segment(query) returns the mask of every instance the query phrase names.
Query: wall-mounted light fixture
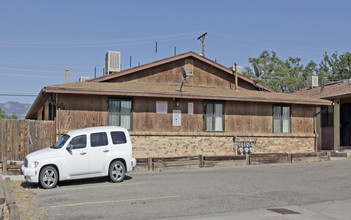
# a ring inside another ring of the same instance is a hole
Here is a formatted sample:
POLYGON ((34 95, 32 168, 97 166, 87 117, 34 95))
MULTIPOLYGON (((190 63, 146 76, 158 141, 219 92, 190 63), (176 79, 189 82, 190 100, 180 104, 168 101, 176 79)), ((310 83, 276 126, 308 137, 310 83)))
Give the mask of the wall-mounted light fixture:
POLYGON ((179 107, 180 103, 180 99, 178 98, 173 99, 175 100, 175 106, 178 107, 179 107))

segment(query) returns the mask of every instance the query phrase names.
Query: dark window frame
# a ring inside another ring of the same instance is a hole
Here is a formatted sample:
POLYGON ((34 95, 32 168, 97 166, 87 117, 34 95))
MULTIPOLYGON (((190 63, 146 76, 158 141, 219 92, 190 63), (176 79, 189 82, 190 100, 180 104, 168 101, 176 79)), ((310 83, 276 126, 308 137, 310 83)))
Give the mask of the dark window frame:
POLYGON ((273 105, 272 113, 273 117, 273 133, 282 134, 288 134, 292 133, 292 107, 289 105, 273 105), (283 123, 284 122, 283 117, 283 108, 286 107, 284 108, 288 107, 289 109, 289 131, 284 131, 283 128, 284 128, 283 123), (280 130, 278 131, 276 131, 275 124, 275 119, 276 121, 275 114, 275 107, 279 107, 280 109, 280 114, 281 118, 279 119, 280 121, 280 130))
POLYGON ((41 114, 41 120, 45 120, 45 106, 44 104, 41 114))
POLYGON ((133 129, 133 99, 126 98, 120 99, 122 98, 116 98, 110 97, 112 98, 108 98, 108 124, 111 125, 117 126, 121 126, 121 119, 122 115, 121 108, 121 104, 119 104, 120 107, 119 112, 117 112, 119 119, 119 124, 115 125, 116 124, 111 124, 110 119, 110 112, 112 112, 110 108, 110 102, 113 101, 117 101, 121 103, 121 101, 129 101, 131 103, 130 120, 130 128, 126 128, 127 130, 132 131, 133 129))
POLYGON ((321 109, 321 127, 335 126, 334 125, 334 106, 322 106, 321 109))
POLYGON ((205 132, 225 132, 225 104, 224 102, 216 101, 205 101, 204 104, 203 120, 204 126, 203 128, 205 132), (215 130, 216 125, 215 118, 216 113, 215 112, 215 104, 221 104, 222 106, 222 115, 221 113, 222 121, 222 130, 215 130), (209 117, 212 117, 212 126, 211 130, 207 129, 206 119, 209 117), (213 106, 213 113, 207 113, 206 110, 207 104, 212 104, 213 106))
POLYGON ((54 120, 56 116, 56 106, 50 103, 49 103, 48 120, 54 120))

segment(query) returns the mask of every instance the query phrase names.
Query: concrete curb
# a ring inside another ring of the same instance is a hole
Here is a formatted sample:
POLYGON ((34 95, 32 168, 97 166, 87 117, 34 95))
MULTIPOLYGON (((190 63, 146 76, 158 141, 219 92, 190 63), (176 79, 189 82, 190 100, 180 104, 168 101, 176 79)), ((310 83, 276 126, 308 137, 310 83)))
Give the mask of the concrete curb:
MULTIPOLYGON (((6 177, 4 181, 1 176, 0 179, 0 185, 1 183, 0 190, 3 192, 0 192, 0 203, 2 200, 1 196, 4 194, 5 195, 4 202, 6 202, 6 204, 9 210, 9 218, 12 220, 19 220, 20 218, 19 210, 15 202, 15 200, 12 193, 10 182, 10 178, 6 177)), ((1 214, 0 218, 2 219, 3 217, 1 214)))

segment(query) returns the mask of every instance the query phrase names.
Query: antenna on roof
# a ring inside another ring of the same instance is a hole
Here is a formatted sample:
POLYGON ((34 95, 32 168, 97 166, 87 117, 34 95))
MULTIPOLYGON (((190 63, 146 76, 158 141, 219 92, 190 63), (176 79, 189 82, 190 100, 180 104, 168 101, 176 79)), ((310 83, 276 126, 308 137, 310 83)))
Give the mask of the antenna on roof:
POLYGON ((205 37, 207 34, 207 32, 205 32, 205 33, 198 37, 197 40, 200 40, 202 43, 202 56, 205 57, 205 47, 204 40, 205 42, 205 37))
POLYGON ((180 68, 182 69, 182 81, 179 91, 180 92, 182 93, 182 88, 186 79, 188 76, 186 73, 185 69, 183 68, 185 67, 180 68))
POLYGON ((155 61, 157 61, 157 42, 156 40, 155 51, 155 61))

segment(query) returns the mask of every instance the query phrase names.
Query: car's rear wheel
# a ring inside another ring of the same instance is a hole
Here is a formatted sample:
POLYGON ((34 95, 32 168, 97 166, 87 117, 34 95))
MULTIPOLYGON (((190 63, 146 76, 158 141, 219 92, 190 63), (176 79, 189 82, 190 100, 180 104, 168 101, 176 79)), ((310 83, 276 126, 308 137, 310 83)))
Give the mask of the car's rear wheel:
POLYGON ((46 166, 48 167, 44 167, 40 172, 40 177, 39 175, 40 181, 41 186, 45 189, 50 189, 55 187, 58 181, 58 173, 55 167, 51 166, 46 166))
POLYGON ((122 182, 124 179, 126 171, 125 166, 121 161, 116 161, 112 162, 109 168, 109 176, 111 180, 111 181, 116 182, 122 182))

